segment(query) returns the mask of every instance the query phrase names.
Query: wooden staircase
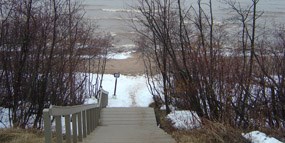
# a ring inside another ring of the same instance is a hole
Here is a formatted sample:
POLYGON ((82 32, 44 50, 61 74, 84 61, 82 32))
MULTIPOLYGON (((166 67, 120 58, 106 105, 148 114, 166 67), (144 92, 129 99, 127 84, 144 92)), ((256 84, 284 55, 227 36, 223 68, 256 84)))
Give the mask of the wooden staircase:
POLYGON ((102 109, 101 113, 100 124, 84 141, 86 143, 175 143, 175 140, 169 135, 161 129, 157 127, 155 116, 153 108, 143 108, 135 107, 133 108, 106 108, 102 109))

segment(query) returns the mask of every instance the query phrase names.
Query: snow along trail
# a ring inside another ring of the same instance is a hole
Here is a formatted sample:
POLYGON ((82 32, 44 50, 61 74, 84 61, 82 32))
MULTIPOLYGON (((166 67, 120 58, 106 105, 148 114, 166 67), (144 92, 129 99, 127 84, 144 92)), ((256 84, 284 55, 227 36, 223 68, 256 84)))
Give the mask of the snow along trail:
MULTIPOLYGON (((145 76, 132 76, 120 75, 117 82, 117 89, 115 98, 114 96, 115 79, 113 75, 109 74, 105 74, 103 78, 103 82, 102 85, 103 89, 109 92, 109 96, 108 107, 148 107, 150 103, 154 102, 153 101, 152 96, 148 89, 145 76)), ((93 103, 97 101, 93 99, 87 99, 85 103, 93 103)), ((95 81, 96 75, 91 74, 91 76, 95 79, 92 81, 95 81)))

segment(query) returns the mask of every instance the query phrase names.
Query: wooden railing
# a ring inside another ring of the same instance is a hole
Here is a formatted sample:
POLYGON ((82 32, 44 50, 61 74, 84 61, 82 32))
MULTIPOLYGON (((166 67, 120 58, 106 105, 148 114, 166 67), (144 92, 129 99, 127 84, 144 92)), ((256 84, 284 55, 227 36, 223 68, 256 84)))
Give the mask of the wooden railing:
POLYGON ((83 137, 84 138, 92 132, 98 125, 99 124, 101 108, 103 108, 107 106, 108 102, 108 92, 101 89, 99 95, 98 99, 99 99, 97 104, 80 105, 74 106, 52 106, 51 108, 45 109, 43 111, 44 125, 45 143, 52 143, 52 132, 51 128, 52 118, 50 117, 54 117, 55 121, 56 131, 56 142, 58 143, 62 143, 63 141, 62 122, 61 120, 63 116, 65 119, 65 139, 67 143, 77 143, 77 141, 83 141, 83 137), (72 122, 72 131, 71 129, 71 121, 72 122))

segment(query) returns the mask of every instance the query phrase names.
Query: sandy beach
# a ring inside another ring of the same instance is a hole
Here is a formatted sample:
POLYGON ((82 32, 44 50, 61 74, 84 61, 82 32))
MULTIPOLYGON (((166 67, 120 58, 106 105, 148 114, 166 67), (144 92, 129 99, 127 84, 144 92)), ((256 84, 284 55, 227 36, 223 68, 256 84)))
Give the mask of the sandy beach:
MULTIPOLYGON (((142 58, 140 57, 140 53, 135 52, 130 55, 130 57, 122 59, 108 59, 106 63, 105 74, 111 74, 118 73, 118 72, 124 75, 133 75, 131 76, 137 75, 141 75, 145 73, 144 63, 142 58)), ((98 69, 98 61, 99 60, 95 59, 90 61, 86 60, 81 63, 86 66, 84 67, 86 68, 81 67, 80 66, 78 72, 86 72, 97 73, 98 69), (90 70, 89 68, 90 66, 90 70)))

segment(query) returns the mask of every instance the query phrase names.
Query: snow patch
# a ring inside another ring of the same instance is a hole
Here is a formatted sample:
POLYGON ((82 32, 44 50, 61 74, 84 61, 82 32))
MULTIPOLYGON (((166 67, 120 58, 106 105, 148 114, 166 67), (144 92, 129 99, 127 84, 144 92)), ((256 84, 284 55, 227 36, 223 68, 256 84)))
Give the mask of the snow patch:
POLYGON ((138 13, 141 11, 134 9, 102 9, 102 11, 109 12, 125 12, 129 13, 130 12, 134 13, 138 13))
POLYGON ((0 107, 0 128, 10 128, 11 127, 9 123, 9 109, 8 108, 4 108, 0 107))
MULTIPOLYGON (((129 50, 135 51, 132 49, 136 48, 136 45, 134 44, 128 44, 120 45, 112 44, 112 45, 115 49, 126 50, 131 51, 129 50)), ((134 34, 134 32, 128 32, 126 33, 133 34, 134 34)))
POLYGON ((85 99, 84 105, 85 104, 93 104, 97 103, 97 99, 94 97, 89 98, 85 99))
POLYGON ((244 134, 242 134, 243 136, 244 137, 249 140, 253 143, 282 143, 282 142, 272 137, 268 137, 265 133, 258 131, 252 131, 252 132, 244 134))
MULTIPOLYGON (((171 105, 169 105, 169 107, 171 111, 175 111, 175 107, 174 107, 171 105)), ((166 105, 164 105, 160 107, 160 110, 166 110, 166 105)))
POLYGON ((120 59, 118 60, 123 59, 127 59, 132 57, 132 54, 131 56, 132 52, 124 52, 122 53, 114 53, 108 54, 107 58, 110 59, 120 59))
POLYGON ((118 34, 114 32, 110 32, 110 35, 113 37, 117 35, 118 34))
POLYGON ((174 127, 178 129, 191 130, 191 129, 200 128, 201 126, 201 121, 199 117, 196 112, 192 111, 183 110, 181 111, 174 111, 169 114, 168 114, 166 118, 170 120, 173 124, 174 127))

